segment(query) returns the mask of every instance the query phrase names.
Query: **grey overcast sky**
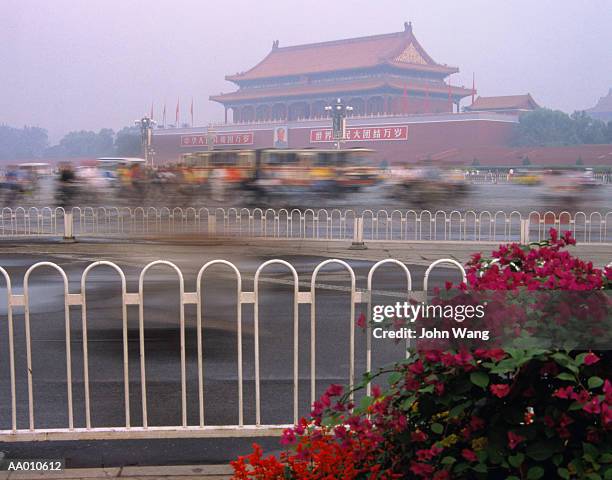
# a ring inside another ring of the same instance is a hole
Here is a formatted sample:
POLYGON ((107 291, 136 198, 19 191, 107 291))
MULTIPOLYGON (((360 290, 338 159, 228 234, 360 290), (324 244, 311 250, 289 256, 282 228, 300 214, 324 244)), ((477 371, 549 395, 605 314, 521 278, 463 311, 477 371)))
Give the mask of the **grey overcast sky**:
POLYGON ((474 71, 479 95, 500 95, 530 92, 541 105, 571 111, 590 107, 612 87, 612 0, 303 0, 0 0, 0 122, 14 126, 33 125, 47 128, 53 142, 72 129, 121 128, 149 110, 153 100, 157 119, 166 101, 168 118, 173 119, 178 97, 185 122, 193 95, 196 125, 222 119, 223 109, 207 99, 209 95, 233 90, 233 85, 224 80, 224 75, 249 69, 269 52, 273 40, 280 39, 280 46, 399 31, 405 20, 412 20, 416 36, 435 61, 460 67, 460 73, 452 76, 453 83, 471 86, 474 71))

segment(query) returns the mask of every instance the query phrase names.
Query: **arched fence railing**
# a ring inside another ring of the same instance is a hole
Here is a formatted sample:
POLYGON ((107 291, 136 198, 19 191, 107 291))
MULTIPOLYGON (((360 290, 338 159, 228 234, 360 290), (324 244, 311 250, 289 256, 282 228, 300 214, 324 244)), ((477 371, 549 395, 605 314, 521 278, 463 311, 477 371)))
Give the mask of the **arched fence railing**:
POLYGON ((466 280, 466 272, 456 260, 444 259, 433 262, 424 273, 422 290, 413 290, 413 276, 406 265, 396 260, 382 260, 368 269, 367 284, 360 288, 353 268, 343 260, 331 259, 318 263, 307 282, 300 282, 300 275, 292 264, 283 260, 274 259, 261 263, 247 283, 237 266, 226 260, 211 260, 198 269, 195 289, 188 291, 182 270, 170 261, 158 260, 145 265, 138 274, 137 290, 129 291, 124 269, 112 262, 100 261, 89 264, 81 274, 78 293, 64 269, 55 263, 43 261, 33 265, 25 271, 19 294, 16 279, 0 265, 1 296, 6 305, 6 314, 2 329, 8 344, 8 361, 0 364, 0 395, 10 399, 4 415, 0 415, 0 442, 51 440, 258 436, 277 435, 289 425, 296 423, 326 387, 325 374, 319 375, 322 359, 329 358, 320 351, 331 346, 317 342, 317 336, 338 335, 333 343, 335 364, 338 352, 347 345, 348 358, 340 362, 344 383, 352 387, 357 376, 381 366, 373 364, 372 353, 386 348, 373 346, 370 326, 361 331, 356 328, 356 311, 372 310, 373 297, 382 293, 374 288, 381 271, 397 270, 406 277, 406 288, 392 293, 392 300, 428 302, 429 276, 433 269, 445 264, 455 269, 452 277, 443 277, 457 282, 466 280), (234 303, 227 311, 233 316, 234 332, 228 331, 236 350, 235 363, 228 367, 236 372, 226 381, 236 386, 236 399, 226 399, 236 410, 236 423, 219 425, 208 417, 204 407, 207 394, 205 367, 212 360, 203 347, 210 318, 205 309, 205 292, 211 284, 218 284, 218 276, 210 283, 210 267, 225 268, 229 281, 228 296, 234 303), (145 340, 152 327, 144 299, 150 297, 144 282, 152 277, 151 270, 161 268, 169 272, 171 280, 164 277, 163 284, 168 291, 178 292, 178 306, 164 317, 178 328, 179 341, 175 343, 175 360, 166 355, 164 362, 176 362, 177 395, 164 400, 164 409, 178 411, 179 424, 161 426, 150 406, 152 385, 162 380, 156 378, 148 356, 150 345, 145 340), (286 281, 290 285, 291 313, 287 319, 290 335, 274 340, 286 344, 291 368, 291 410, 283 423, 265 423, 272 410, 279 408, 277 395, 261 386, 269 365, 260 362, 264 347, 260 341, 262 324, 271 319, 260 311, 269 302, 279 300, 261 294, 262 278, 272 265, 286 272, 286 281), (109 397, 97 395, 90 375, 105 368, 99 355, 91 354, 92 342, 91 312, 101 308, 94 295, 89 296, 87 288, 94 271, 104 270, 104 284, 116 284, 120 307, 103 305, 104 318, 109 319, 118 314, 121 348, 117 349, 117 384, 116 395, 109 397), (34 280, 45 269, 45 284, 60 286, 61 293, 56 300, 60 315, 44 318, 45 322, 61 321, 56 327, 61 334, 61 342, 35 342, 35 312, 40 293, 34 280), (329 296, 320 299, 321 277, 332 265, 334 274, 342 271, 349 285, 339 294, 337 285, 330 289, 330 296, 348 295, 349 301, 321 318, 321 303, 329 301, 329 296), (54 378, 49 378, 38 368, 34 367, 33 357, 44 348, 53 348, 63 363, 52 369, 54 378), (53 427, 46 425, 45 412, 49 412, 54 398, 36 392, 44 385, 58 381, 66 401, 60 411, 54 402, 53 427), (245 322, 255 347, 247 358, 244 354, 245 322), (129 340, 128 325, 133 316, 137 322, 136 343, 129 340), (117 418, 112 425, 101 424, 96 412, 106 419, 117 418), (187 355, 196 356, 195 367, 187 363, 187 355), (191 339, 197 348, 188 352, 186 346, 191 339), (302 322, 309 322, 308 330, 300 332, 302 322), (331 327, 329 315, 339 320, 331 327), (64 413, 66 421, 61 426, 57 425, 64 413), (188 321, 197 331, 185 329, 188 321), (358 356, 356 346, 359 340, 361 348, 358 356), (299 305, 305 305, 310 312, 305 312, 299 305), (252 322, 242 320, 248 314, 252 322), (188 388, 194 382, 197 388, 188 388))
POLYGON ((113 237, 130 236, 197 235, 233 239, 293 239, 339 241, 350 241, 359 238, 365 241, 404 242, 425 241, 476 242, 520 242, 539 241, 547 238, 549 229, 554 228, 560 231, 571 231, 579 243, 612 243, 612 212, 555 212, 549 211, 541 212, 453 210, 404 210, 304 209, 241 208, 121 207, 74 207, 67 212, 62 208, 6 208, 2 209, 0 220, 0 238, 27 237, 113 237))

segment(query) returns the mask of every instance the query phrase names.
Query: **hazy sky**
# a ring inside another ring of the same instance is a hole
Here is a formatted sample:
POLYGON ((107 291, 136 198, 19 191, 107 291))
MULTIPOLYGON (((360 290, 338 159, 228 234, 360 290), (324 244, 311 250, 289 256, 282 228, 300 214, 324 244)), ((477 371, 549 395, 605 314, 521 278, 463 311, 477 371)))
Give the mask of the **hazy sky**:
POLYGON ((48 129, 52 142, 71 129, 121 128, 148 111, 153 100, 157 119, 166 101, 168 118, 173 120, 176 103, 180 97, 183 121, 188 121, 188 109, 193 95, 196 125, 222 119, 223 107, 207 100, 209 95, 233 90, 233 85, 224 80, 224 75, 249 69, 269 52, 273 40, 280 39, 280 46, 397 31, 402 30, 404 20, 412 20, 416 36, 435 61, 460 67, 460 73, 452 76, 453 83, 471 86, 472 71, 476 73, 476 87, 481 95, 498 95, 530 92, 541 105, 568 111, 590 107, 612 87, 612 0, 368 0, 146 0, 0 0, 0 122, 16 126, 37 125, 48 129))

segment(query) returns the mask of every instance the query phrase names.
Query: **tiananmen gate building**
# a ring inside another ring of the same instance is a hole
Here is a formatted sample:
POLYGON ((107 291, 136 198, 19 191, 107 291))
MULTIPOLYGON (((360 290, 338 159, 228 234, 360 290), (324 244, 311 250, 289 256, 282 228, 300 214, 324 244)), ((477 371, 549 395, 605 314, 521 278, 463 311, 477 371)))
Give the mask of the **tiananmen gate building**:
POLYGON ((275 40, 267 56, 249 70, 226 76, 226 80, 236 85, 234 91, 211 96, 210 100, 220 103, 225 111, 225 123, 192 128, 158 128, 154 130, 153 143, 156 164, 180 161, 182 154, 207 149, 210 140, 216 149, 255 148, 333 148, 331 120, 325 108, 339 98, 352 109, 347 120, 347 138, 342 148, 364 147, 376 150, 376 160, 392 163, 415 163, 422 160, 441 158, 453 162, 453 151, 465 159, 466 150, 508 147, 519 113, 538 107, 529 95, 475 98, 475 89, 452 84, 450 76, 460 70, 456 67, 436 62, 418 41, 410 23, 405 23, 402 32, 283 47, 275 40), (461 102, 468 96, 472 107, 462 108, 461 102))

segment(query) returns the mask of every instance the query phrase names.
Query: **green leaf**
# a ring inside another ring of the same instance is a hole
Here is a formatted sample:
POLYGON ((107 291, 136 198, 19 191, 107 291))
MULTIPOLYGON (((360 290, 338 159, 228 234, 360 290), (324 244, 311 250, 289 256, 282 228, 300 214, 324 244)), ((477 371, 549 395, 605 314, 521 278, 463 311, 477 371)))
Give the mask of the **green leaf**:
POLYGON ((563 372, 559 374, 555 377, 561 380, 570 381, 575 383, 576 381, 575 376, 571 374, 566 372, 563 372))
POLYGON ((583 442, 583 451, 594 459, 598 457, 599 455, 599 451, 595 445, 589 443, 583 442))
POLYGON ((449 412, 449 418, 454 418, 460 416, 466 408, 472 404, 472 401, 466 401, 452 408, 449 412))
POLYGON ((419 392, 426 393, 432 393, 434 390, 434 385, 430 385, 423 387, 419 389, 419 392))
POLYGON ((434 423, 431 425, 431 429, 434 433, 438 434, 442 434, 444 430, 444 426, 439 423, 434 423))
POLYGON ((370 406, 371 406, 374 400, 375 399, 371 396, 365 396, 361 398, 360 403, 360 409, 365 410, 370 406))
POLYGON ((582 353, 578 355, 577 354, 575 361, 578 365, 582 365, 584 362, 585 357, 589 354, 587 353, 582 353))
POLYGON ((518 469, 523 462, 525 458, 524 454, 519 452, 516 455, 512 455, 508 457, 508 462, 509 460, 510 465, 518 469))
POLYGON ((539 462, 541 462, 551 457, 555 453, 563 451, 563 447, 560 443, 558 439, 553 439, 551 440, 542 441, 528 445, 526 452, 529 457, 539 462))
POLYGON ((591 390, 592 389, 599 387, 604 383, 603 379, 597 376, 593 376, 588 379, 588 386, 591 390))
POLYGON ((417 397, 411 396, 402 401, 401 405, 401 409, 404 410, 409 410, 415 402, 417 397))
POLYGON ((586 474, 585 478, 589 480, 602 480, 602 477, 598 474, 593 472, 586 474))
POLYGON ((477 464, 476 466, 472 467, 473 470, 480 473, 487 473, 488 469, 486 465, 482 464, 477 464))
POLYGON ((488 386, 489 382, 489 378, 488 374, 485 373, 480 371, 475 371, 477 372, 472 372, 470 375, 470 379, 472 383, 484 389, 488 386))
POLYGON ((538 466, 534 466, 529 469, 527 473, 527 477, 525 477, 529 480, 536 480, 542 478, 545 472, 543 468, 538 466))
POLYGON ((603 453, 599 459, 599 462, 602 463, 612 463, 612 453, 603 453))
POLYGON ((509 476, 505 479, 508 480, 520 480, 519 477, 515 476, 509 476))
POLYGON ((394 372, 390 374, 388 378, 388 383, 391 384, 391 385, 396 383, 402 379, 403 375, 401 372, 394 372))
POLYGON ((453 457, 449 456, 446 456, 441 460, 441 464, 445 465, 449 465, 455 463, 456 461, 457 460, 453 457))
POLYGON ((560 478, 568 480, 570 479, 570 475, 568 470, 565 468, 558 468, 557 470, 557 474, 558 474, 560 478))

